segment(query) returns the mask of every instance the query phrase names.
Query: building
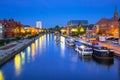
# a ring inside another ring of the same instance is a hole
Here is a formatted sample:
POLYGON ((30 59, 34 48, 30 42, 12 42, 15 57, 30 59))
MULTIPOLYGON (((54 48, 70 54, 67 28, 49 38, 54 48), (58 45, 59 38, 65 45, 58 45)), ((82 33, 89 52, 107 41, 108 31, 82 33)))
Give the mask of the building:
POLYGON ((3 19, 5 20, 0 20, 0 24, 2 25, 2 34, 4 38, 11 38, 15 37, 20 36, 20 34, 24 32, 24 26, 19 22, 13 20, 15 19, 8 19, 10 20, 3 19))
POLYGON ((113 36, 117 38, 119 34, 118 31, 119 30, 118 27, 118 21, 119 17, 118 12, 116 7, 114 13, 114 14, 112 18, 111 19, 105 18, 100 19, 94 26, 93 28, 93 32, 98 34, 102 34, 109 35, 113 36))
POLYGON ((2 31, 3 27, 2 29, 2 24, 0 24, 0 39, 4 38, 3 37, 3 29, 2 31))
POLYGON ((37 29, 38 28, 42 28, 42 22, 41 21, 37 21, 36 24, 37 29))
POLYGON ((88 20, 71 20, 67 22, 67 26, 71 27, 75 27, 79 25, 86 26, 88 25, 88 20))

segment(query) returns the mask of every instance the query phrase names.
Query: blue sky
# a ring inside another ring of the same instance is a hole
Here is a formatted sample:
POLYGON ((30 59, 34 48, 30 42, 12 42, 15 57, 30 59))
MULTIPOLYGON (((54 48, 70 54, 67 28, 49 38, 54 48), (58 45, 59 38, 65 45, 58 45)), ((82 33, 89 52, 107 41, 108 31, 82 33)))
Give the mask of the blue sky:
POLYGON ((56 25, 66 26, 67 21, 72 20, 88 20, 90 24, 91 23, 96 23, 99 19, 104 17, 109 18, 111 18, 113 15, 115 6, 117 6, 119 14, 120 12, 120 0, 1 0, 0 3, 0 19, 2 19, 7 18, 5 19, 14 18, 16 20, 21 22, 21 23, 30 25, 34 26, 36 25, 36 21, 38 20, 42 21, 43 25, 44 28, 53 27, 56 25))

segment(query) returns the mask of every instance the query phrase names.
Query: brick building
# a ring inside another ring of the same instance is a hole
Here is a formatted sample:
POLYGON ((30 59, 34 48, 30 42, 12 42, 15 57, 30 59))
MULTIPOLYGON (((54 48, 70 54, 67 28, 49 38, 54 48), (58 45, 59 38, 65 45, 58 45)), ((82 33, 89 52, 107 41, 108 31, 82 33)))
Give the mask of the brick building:
POLYGON ((118 37, 118 33, 119 35, 118 30, 118 20, 119 18, 117 8, 115 8, 114 14, 112 18, 111 19, 103 18, 101 19, 94 25, 93 30, 94 33, 99 33, 107 35, 111 35, 115 37, 118 37))
POLYGON ((15 19, 8 19, 10 20, 3 19, 5 20, 0 20, 0 24, 2 24, 2 29, 3 27, 2 31, 3 29, 2 34, 4 38, 11 38, 19 36, 18 33, 24 29, 24 26, 19 22, 13 20, 15 19))

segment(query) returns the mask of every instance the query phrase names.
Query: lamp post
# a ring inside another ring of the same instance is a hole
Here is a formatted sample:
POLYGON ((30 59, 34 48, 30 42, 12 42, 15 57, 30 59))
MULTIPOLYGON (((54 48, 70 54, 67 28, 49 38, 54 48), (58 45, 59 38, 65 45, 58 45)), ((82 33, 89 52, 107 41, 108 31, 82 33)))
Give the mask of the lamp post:
POLYGON ((119 46, 120 44, 120 19, 119 17, 118 21, 119 33, 119 46))

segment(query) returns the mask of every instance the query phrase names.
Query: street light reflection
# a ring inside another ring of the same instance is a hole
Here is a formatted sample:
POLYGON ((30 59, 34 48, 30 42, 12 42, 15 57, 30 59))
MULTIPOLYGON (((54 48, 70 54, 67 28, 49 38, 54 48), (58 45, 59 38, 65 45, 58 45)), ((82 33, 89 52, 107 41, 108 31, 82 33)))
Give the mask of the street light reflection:
POLYGON ((25 53, 23 52, 21 52, 21 57, 22 65, 25 64, 25 53))
POLYGON ((47 38, 48 44, 49 42, 50 35, 48 33, 47 38))
POLYGON ((36 50, 38 46, 38 40, 39 39, 35 40, 36 50))
POLYGON ((27 47, 27 59, 29 62, 30 58, 30 47, 31 46, 27 47))
POLYGON ((4 77, 2 71, 0 69, 0 80, 4 80, 4 77))
POLYGON ((35 53, 35 43, 32 43, 32 58, 34 61, 35 53))
POLYGON ((17 54, 14 59, 14 62, 16 74, 18 76, 20 74, 21 70, 21 61, 20 54, 17 54))
POLYGON ((61 44, 60 42, 61 46, 61 52, 62 50, 61 55, 61 57, 64 58, 65 56, 65 52, 64 54, 65 50, 65 39, 62 35, 60 38, 61 44))

